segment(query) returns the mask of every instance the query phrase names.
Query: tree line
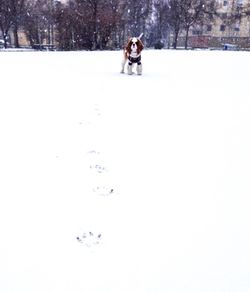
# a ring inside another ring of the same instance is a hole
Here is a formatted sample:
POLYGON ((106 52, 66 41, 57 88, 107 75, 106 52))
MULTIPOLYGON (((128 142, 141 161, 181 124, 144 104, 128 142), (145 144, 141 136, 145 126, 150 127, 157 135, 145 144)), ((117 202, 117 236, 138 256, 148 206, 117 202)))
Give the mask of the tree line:
MULTIPOLYGON (((114 49, 122 47, 129 36, 137 36, 144 32, 144 41, 148 47, 158 44, 166 45, 169 39, 170 32, 173 37, 171 47, 176 48, 180 33, 185 33, 185 47, 187 47, 190 29, 196 26, 201 27, 205 25, 213 23, 216 17, 220 17, 218 10, 218 1, 214 0, 109 0, 71 0, 67 1, 47 0, 0 0, 0 27, 3 40, 6 48, 8 45, 8 39, 10 31, 14 34, 14 46, 19 48, 19 35, 20 31, 24 32, 31 46, 39 45, 44 43, 48 44, 55 45, 62 50, 78 50, 85 49, 89 50, 104 49, 114 49)), ((233 21, 242 17, 249 17, 249 8, 236 5, 232 10, 231 17, 227 21, 233 21)))

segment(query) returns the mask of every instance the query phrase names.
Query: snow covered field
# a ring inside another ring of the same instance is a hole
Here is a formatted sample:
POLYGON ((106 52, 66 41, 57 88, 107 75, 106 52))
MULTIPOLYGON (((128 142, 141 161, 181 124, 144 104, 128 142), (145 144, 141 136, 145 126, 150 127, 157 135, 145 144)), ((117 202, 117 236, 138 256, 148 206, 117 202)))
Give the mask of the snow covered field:
POLYGON ((199 51, 149 51, 143 51, 143 76, 120 74, 121 52, 8 52, 0 52, 0 78, 1 82, 0 99, 0 292, 250 292, 250 92, 249 87, 250 65, 250 54, 245 52, 199 51))

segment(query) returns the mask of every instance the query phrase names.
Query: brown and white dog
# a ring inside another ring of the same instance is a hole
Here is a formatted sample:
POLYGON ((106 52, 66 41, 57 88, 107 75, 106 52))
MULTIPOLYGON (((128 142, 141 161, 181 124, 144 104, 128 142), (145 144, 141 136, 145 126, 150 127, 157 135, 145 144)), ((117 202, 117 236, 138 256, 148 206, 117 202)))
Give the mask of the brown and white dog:
POLYGON ((142 72, 141 53, 144 47, 144 46, 141 40, 139 39, 141 38, 143 34, 141 34, 140 37, 134 37, 129 39, 128 43, 124 49, 123 52, 123 59, 121 73, 124 73, 124 68, 127 61, 128 61, 127 70, 128 74, 132 76, 133 72, 132 70, 134 65, 137 64, 137 68, 136 68, 138 76, 142 74, 142 72))

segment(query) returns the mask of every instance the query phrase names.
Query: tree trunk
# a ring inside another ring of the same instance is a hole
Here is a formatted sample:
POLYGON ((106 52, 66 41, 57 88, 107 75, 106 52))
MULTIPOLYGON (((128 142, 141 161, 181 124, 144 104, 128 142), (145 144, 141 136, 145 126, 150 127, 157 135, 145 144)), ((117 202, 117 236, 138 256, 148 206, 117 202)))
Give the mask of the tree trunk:
POLYGON ((98 13, 97 9, 98 9, 96 1, 94 4, 93 11, 93 31, 94 29, 93 34, 93 43, 92 50, 94 50, 98 49, 98 17, 97 13, 98 13))
POLYGON ((175 31, 174 35, 173 48, 176 49, 177 49, 177 45, 179 32, 179 29, 178 29, 176 30, 175 31))
POLYGON ((4 44, 4 48, 7 49, 8 45, 8 40, 7 39, 8 37, 7 32, 4 32, 3 34, 4 44))
POLYGON ((20 48, 19 40, 18 33, 18 27, 16 23, 14 26, 13 32, 14 36, 14 44, 15 48, 20 48))
POLYGON ((187 51, 188 46, 188 42, 189 30, 191 28, 187 27, 189 28, 186 28, 185 42, 185 48, 187 51))

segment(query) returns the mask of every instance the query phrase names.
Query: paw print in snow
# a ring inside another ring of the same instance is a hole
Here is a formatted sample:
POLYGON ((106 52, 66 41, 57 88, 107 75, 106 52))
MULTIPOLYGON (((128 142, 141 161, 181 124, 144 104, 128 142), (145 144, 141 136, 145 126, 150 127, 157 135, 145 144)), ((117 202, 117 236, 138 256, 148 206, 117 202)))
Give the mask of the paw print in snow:
POLYGON ((93 192, 94 192, 101 196, 109 196, 114 194, 115 193, 113 188, 108 187, 104 186, 100 187, 99 186, 95 188, 94 187, 93 192))
POLYGON ((107 170, 105 167, 98 164, 94 165, 92 165, 91 164, 90 169, 94 169, 95 170, 99 173, 103 173, 108 171, 107 170))
POLYGON ((83 244, 87 247, 92 247, 99 244, 101 240, 102 236, 102 234, 101 233, 95 234, 91 231, 86 233, 84 232, 81 237, 76 237, 76 238, 79 243, 83 244))
POLYGON ((91 150, 86 153, 94 155, 98 155, 101 153, 95 150, 91 150))

